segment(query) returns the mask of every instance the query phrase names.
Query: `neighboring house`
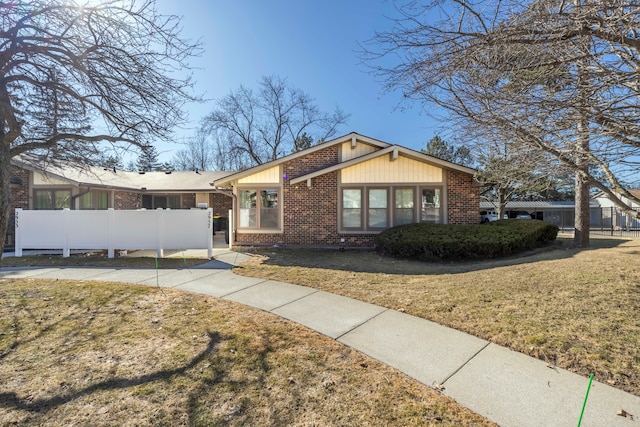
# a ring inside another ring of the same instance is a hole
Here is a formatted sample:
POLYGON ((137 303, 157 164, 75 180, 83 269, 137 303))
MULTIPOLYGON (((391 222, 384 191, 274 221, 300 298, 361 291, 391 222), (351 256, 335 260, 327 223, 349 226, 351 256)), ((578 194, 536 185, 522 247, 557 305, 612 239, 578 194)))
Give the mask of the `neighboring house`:
MULTIPOLYGON (((631 215, 629 215, 624 212, 612 201, 603 193, 599 193, 593 199, 603 208, 611 211, 611 226, 615 229, 640 229, 640 221, 631 215)), ((628 205, 633 210, 637 212, 640 210, 640 205, 624 196, 620 196, 622 202, 628 205)), ((640 198, 640 190, 636 189, 628 190, 633 196, 640 198)))
POLYGON ((117 210, 130 209, 155 209, 160 208, 183 209, 211 207, 214 215, 226 217, 231 206, 231 196, 213 188, 210 182, 229 174, 229 172, 204 172, 200 171, 178 172, 148 172, 144 173, 124 171, 93 166, 80 167, 66 162, 50 161, 46 164, 31 156, 19 156, 11 159, 11 216, 7 236, 6 247, 14 246, 14 233, 15 225, 13 215, 15 208, 30 209, 68 209, 96 210, 112 208, 117 210))
MULTIPOLYGON (((565 230, 573 230, 575 226, 575 203, 571 201, 509 201, 506 205, 506 212, 521 211, 526 211, 534 218, 555 224, 565 230)), ((636 229, 640 228, 640 222, 624 213, 609 199, 601 193, 590 200, 590 230, 605 230, 636 229)), ((480 204, 480 210, 495 209, 495 204, 483 200, 480 204)), ((637 211, 640 207, 626 199, 622 199, 637 211)), ((631 190, 632 193, 640 194, 640 190, 631 190)))
POLYGON ((236 245, 285 245, 371 247, 376 234, 395 225, 420 222, 462 224, 479 224, 479 187, 474 180, 475 170, 426 155, 419 152, 354 133, 346 135, 270 162, 214 180, 213 184, 216 188, 232 190, 234 197, 234 235, 236 245))

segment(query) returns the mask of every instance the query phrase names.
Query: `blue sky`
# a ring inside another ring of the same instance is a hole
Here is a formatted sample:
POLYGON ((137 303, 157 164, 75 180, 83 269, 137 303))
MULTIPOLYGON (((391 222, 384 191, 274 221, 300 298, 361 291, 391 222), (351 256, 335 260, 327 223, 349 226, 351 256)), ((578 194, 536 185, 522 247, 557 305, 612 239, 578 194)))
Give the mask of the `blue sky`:
MULTIPOLYGON (((212 100, 200 105, 189 106, 190 122, 185 129, 177 132, 177 141, 192 135, 201 118, 215 107, 214 101, 243 85, 254 89, 263 75, 274 75, 286 78, 290 85, 311 94, 322 111, 331 112, 337 106, 352 116, 340 134, 353 131, 391 143, 398 144, 417 150, 425 148, 427 141, 440 132, 440 124, 422 113, 420 108, 398 105, 402 97, 398 94, 382 94, 382 84, 371 75, 358 57, 359 43, 367 42, 375 32, 389 28, 392 22, 387 18, 397 16, 392 0, 180 0, 157 0, 158 12, 166 14, 174 14, 182 17, 183 35, 189 39, 202 39, 204 51, 202 56, 193 60, 192 65, 199 68, 194 75, 197 92, 212 100)), ((172 151, 182 148, 177 144, 163 144, 158 147, 162 161, 172 160, 172 151)))

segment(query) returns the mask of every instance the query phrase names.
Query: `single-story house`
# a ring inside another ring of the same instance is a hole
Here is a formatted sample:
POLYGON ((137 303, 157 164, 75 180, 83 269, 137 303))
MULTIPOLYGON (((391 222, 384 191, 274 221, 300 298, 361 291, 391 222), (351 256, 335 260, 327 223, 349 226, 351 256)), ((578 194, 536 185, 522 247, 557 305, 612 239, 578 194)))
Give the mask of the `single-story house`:
MULTIPOLYGON (((575 201, 516 201, 507 202, 506 211, 528 212, 532 218, 541 220, 555 224, 562 230, 573 230, 575 226, 575 201)), ((590 230, 605 230, 636 229, 640 228, 640 221, 627 215, 603 194, 599 194, 590 199, 590 230)), ((480 204, 480 210, 492 210, 496 209, 493 203, 483 200, 480 204)), ((629 204, 632 209, 640 210, 640 207, 629 200, 622 198, 625 202, 629 204)), ((629 190, 633 193, 640 194, 640 190, 629 190)))
POLYGON ((214 216, 227 217, 231 205, 231 195, 213 188, 211 182, 229 174, 229 172, 211 172, 199 171, 177 172, 131 172, 96 166, 87 166, 81 167, 66 162, 49 160, 45 165, 37 156, 16 156, 11 161, 11 214, 5 247, 14 246, 14 234, 15 226, 13 215, 15 208, 21 208, 26 210, 51 209, 105 210, 112 207, 117 210, 132 209, 147 209, 168 208, 175 209, 212 208, 214 216))
POLYGON ((229 190, 233 195, 233 209, 234 237, 236 245, 276 245, 372 247, 375 235, 388 228, 401 224, 421 222, 458 224, 479 224, 479 185, 473 180, 476 170, 436 158, 398 145, 394 145, 355 133, 351 133, 270 162, 213 180, 215 188, 229 190))

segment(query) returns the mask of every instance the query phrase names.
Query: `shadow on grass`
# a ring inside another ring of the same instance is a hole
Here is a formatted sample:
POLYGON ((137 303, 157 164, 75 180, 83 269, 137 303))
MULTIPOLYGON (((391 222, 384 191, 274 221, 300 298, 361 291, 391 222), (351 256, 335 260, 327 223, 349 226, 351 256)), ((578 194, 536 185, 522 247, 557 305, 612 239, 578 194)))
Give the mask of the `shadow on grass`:
POLYGON ((21 399, 13 392, 8 392, 0 393, 0 406, 5 407, 13 407, 17 409, 33 412, 47 412, 57 407, 89 394, 99 391, 105 391, 132 387, 161 380, 165 380, 177 375, 182 375, 188 370, 192 368, 202 361, 209 355, 213 353, 215 347, 220 341, 220 335, 216 332, 208 332, 209 341, 207 347, 197 355, 187 364, 175 369, 158 371, 149 374, 131 378, 125 378, 117 377, 91 385, 87 387, 71 393, 55 396, 49 398, 33 400, 21 399))
POLYGON ((547 246, 505 257, 483 260, 471 259, 452 261, 426 261, 396 258, 370 250, 362 250, 352 249, 341 251, 334 249, 313 249, 255 248, 247 249, 246 252, 264 256, 263 265, 283 267, 294 267, 326 269, 355 272, 391 274, 450 274, 463 273, 506 266, 570 258, 583 251, 595 250, 617 247, 630 240, 619 238, 592 238, 590 248, 578 248, 572 247, 572 239, 567 237, 560 237, 555 241, 547 246))

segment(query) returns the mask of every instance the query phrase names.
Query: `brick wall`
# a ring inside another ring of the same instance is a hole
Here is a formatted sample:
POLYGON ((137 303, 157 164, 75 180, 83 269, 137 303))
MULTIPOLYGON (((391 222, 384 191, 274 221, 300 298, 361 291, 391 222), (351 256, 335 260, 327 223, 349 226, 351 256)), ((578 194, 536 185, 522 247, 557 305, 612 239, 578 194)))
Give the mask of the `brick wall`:
POLYGON ((214 216, 216 215, 224 217, 228 217, 228 213, 231 208, 232 210, 232 197, 219 193, 211 193, 209 206, 212 207, 214 216))
POLYGON ((114 196, 114 210, 128 210, 139 209, 142 207, 141 196, 140 194, 135 192, 121 191, 115 191, 114 196))
POLYGON ((188 209, 195 208, 196 206, 196 197, 195 193, 183 193, 181 196, 181 208, 184 209, 188 209))
POLYGON ((473 176, 471 175, 455 171, 447 171, 447 183, 448 223, 453 224, 476 224, 480 222, 479 213, 479 206, 480 202, 479 193, 480 187, 473 184, 473 176))

